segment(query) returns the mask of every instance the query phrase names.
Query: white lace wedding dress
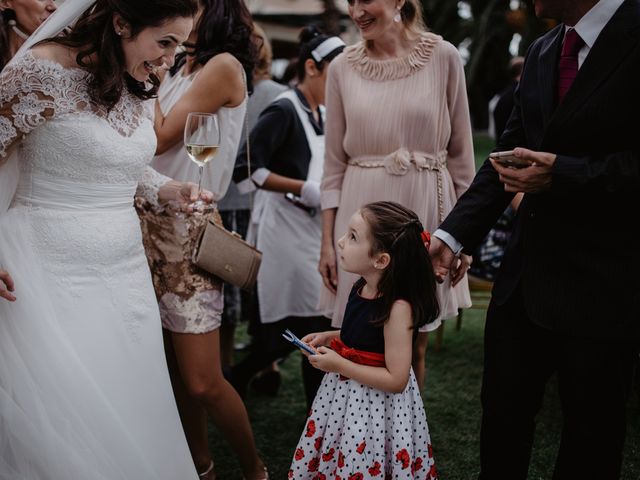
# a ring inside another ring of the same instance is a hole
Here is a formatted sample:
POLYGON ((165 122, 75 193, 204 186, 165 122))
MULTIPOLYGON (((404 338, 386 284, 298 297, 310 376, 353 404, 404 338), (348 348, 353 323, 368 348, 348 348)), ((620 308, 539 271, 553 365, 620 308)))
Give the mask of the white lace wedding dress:
MULTIPOLYGON (((17 302, 0 301, 0 480, 186 480, 197 478, 177 413, 165 361, 158 310, 141 241, 140 225, 132 204, 136 190, 156 201, 158 186, 168 180, 146 167, 155 150, 155 134, 143 103, 127 92, 109 113, 90 102, 87 92, 88 73, 26 54, 0 74, 0 163, 6 160, 7 149, 24 135, 18 149, 19 181, 9 209, 0 213, 0 267, 6 269, 15 279, 17 302)), ((3 165, 0 175, 8 175, 8 165, 3 165)))

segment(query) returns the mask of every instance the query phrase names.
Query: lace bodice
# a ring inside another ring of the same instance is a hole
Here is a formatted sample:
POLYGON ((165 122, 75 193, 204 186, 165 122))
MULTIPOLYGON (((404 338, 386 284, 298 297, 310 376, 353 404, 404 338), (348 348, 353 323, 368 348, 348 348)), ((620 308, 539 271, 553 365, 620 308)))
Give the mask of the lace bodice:
POLYGON ((142 183, 144 194, 154 196, 158 186, 168 180, 146 167, 154 153, 156 141, 151 122, 150 110, 145 103, 125 90, 119 102, 110 111, 90 100, 87 87, 92 75, 79 68, 67 68, 55 62, 38 57, 32 52, 27 52, 24 56, 4 69, 0 77, 0 164, 13 144, 20 142, 20 158, 21 184, 32 175, 40 175, 83 183, 104 184, 142 183))

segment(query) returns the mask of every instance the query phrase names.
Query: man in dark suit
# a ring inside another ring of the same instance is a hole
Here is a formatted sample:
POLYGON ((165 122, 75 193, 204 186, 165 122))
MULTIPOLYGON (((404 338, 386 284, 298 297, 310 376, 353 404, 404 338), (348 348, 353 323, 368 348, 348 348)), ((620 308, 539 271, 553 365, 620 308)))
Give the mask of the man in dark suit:
POLYGON ((480 479, 526 479, 535 428, 535 417, 541 405, 546 384, 551 375, 557 373, 564 423, 553 479, 619 479, 625 433, 625 404, 630 389, 631 371, 640 341, 640 148, 640 0, 534 0, 537 16, 558 18, 562 23, 535 42, 528 51, 512 114, 496 151, 515 150, 515 155, 532 163, 528 168, 512 169, 487 159, 468 190, 434 235, 430 251, 437 276, 451 275, 456 282, 463 275, 455 254, 473 251, 517 192, 525 192, 494 288, 485 331, 485 354, 482 392, 481 463, 480 479))

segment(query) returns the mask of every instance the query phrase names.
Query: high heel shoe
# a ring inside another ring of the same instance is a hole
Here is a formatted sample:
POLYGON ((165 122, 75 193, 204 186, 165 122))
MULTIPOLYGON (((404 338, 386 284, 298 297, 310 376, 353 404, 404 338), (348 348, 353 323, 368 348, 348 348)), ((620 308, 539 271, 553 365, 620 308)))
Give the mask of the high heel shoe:
POLYGON ((214 470, 214 463, 215 462, 211 461, 208 467, 204 472, 200 473, 198 473, 199 478, 200 478, 204 480, 215 480, 216 476, 214 470))

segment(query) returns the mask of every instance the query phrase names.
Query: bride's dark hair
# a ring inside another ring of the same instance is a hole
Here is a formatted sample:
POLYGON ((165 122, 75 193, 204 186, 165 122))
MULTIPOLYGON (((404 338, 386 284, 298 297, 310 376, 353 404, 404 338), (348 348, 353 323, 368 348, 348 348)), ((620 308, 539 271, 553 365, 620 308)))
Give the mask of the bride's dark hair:
POLYGON ((86 10, 74 25, 63 35, 44 41, 57 43, 77 50, 76 63, 93 75, 89 83, 89 93, 93 100, 110 109, 119 101, 124 87, 122 79, 125 78, 128 90, 137 97, 143 99, 153 98, 156 94, 160 81, 154 74, 150 76, 151 86, 136 80, 126 73, 125 58, 121 43, 121 39, 116 33, 113 26, 113 17, 116 12, 131 26, 131 36, 134 37, 146 28, 159 26, 171 19, 192 17, 196 14, 198 6, 197 0, 97 0, 90 8, 86 10), (90 58, 95 55, 96 61, 90 58))
MULTIPOLYGON (((244 1, 240 0, 200 0, 200 4, 204 9, 197 28, 197 39, 193 53, 188 53, 195 56, 195 64, 204 65, 213 57, 222 53, 228 53, 234 56, 242 65, 246 75, 249 92, 253 91, 252 84, 253 70, 258 61, 260 40, 254 33, 252 17, 244 1)), ((172 75, 180 69, 186 60, 186 52, 177 56, 175 64, 170 71, 172 75)))

